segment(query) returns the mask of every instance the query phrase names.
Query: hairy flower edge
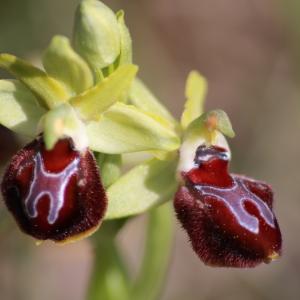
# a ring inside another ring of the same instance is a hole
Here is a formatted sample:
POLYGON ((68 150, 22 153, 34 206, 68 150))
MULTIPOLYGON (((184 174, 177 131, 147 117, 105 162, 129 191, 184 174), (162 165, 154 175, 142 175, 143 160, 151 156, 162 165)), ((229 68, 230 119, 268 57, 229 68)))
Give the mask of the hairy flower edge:
POLYGON ((182 174, 184 184, 179 187, 175 196, 174 205, 177 216, 183 227, 188 233, 194 250, 203 262, 208 265, 223 267, 254 267, 263 262, 269 262, 281 255, 281 235, 278 223, 272 209, 273 201, 273 192, 268 184, 239 175, 228 174, 228 166, 229 156, 226 150, 218 147, 207 147, 202 145, 197 150, 194 161, 197 166, 188 172, 182 174))
POLYGON ((93 154, 88 148, 80 152, 73 149, 74 145, 71 139, 63 139, 58 141, 52 150, 47 151, 41 136, 26 146, 13 157, 4 175, 1 188, 5 204, 16 220, 21 230, 39 240, 52 240, 56 242, 64 242, 77 240, 85 237, 93 232, 100 226, 107 207, 107 199, 93 154))

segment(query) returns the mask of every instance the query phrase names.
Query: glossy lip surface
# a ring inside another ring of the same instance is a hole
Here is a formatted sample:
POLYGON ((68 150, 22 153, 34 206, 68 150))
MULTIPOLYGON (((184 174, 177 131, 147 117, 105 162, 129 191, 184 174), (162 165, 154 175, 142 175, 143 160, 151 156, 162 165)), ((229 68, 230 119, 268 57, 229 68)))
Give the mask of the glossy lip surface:
POLYGON ((186 186, 180 187, 175 197, 174 205, 179 219, 189 235, 194 249, 201 259, 207 264, 215 266, 244 267, 252 267, 262 262, 268 262, 275 254, 280 255, 281 251, 281 236, 277 221, 272 210, 273 194, 271 188, 265 183, 253 180, 244 176, 228 174, 228 167, 229 159, 226 154, 226 150, 219 147, 200 146, 197 150, 195 160, 197 167, 182 175, 186 186))
POLYGON ((259 221, 257 218, 247 211, 245 203, 250 202, 255 206, 258 211, 260 215, 264 220, 270 227, 275 228, 275 223, 273 214, 271 210, 264 201, 263 201, 253 193, 249 191, 243 182, 244 181, 237 176, 234 177, 233 186, 229 188, 219 188, 211 186, 196 185, 195 188, 201 196, 208 197, 212 197, 224 203, 241 227, 255 234, 259 234, 259 221))
POLYGON ((61 209, 65 203, 66 192, 66 188, 69 183, 72 176, 76 173, 78 168, 79 158, 76 158, 69 164, 59 173, 50 173, 45 170, 44 163, 40 153, 38 153, 34 159, 34 169, 33 176, 30 187, 25 200, 24 204, 28 217, 32 218, 36 218, 39 213, 37 208, 40 200, 42 200, 44 196, 47 196, 50 202, 49 212, 48 213, 47 220, 50 225, 54 224, 57 220, 61 209))
POLYGON ((101 183, 97 166, 93 154, 87 149, 81 152, 75 151, 71 139, 60 140, 50 152, 45 149, 43 141, 41 137, 25 147, 14 156, 4 176, 2 187, 2 191, 6 205, 13 214, 21 229, 25 232, 40 240, 51 239, 55 241, 63 241, 76 238, 76 236, 84 237, 85 233, 89 234, 92 229, 99 227, 106 209, 107 201, 104 189, 101 183))

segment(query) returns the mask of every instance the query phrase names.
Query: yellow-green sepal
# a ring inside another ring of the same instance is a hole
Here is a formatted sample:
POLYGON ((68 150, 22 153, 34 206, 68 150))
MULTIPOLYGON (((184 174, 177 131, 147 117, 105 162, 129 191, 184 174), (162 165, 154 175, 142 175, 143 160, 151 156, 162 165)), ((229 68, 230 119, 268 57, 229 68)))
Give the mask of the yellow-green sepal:
POLYGON ((121 10, 116 13, 116 15, 119 27, 120 35, 120 54, 117 63, 119 65, 127 64, 131 64, 132 62, 132 41, 130 33, 125 23, 125 14, 123 10, 121 10))
POLYGON ((93 74, 88 65, 73 49, 68 38, 57 35, 51 40, 50 44, 44 53, 43 58, 43 64, 45 69, 49 75, 61 82, 69 89, 71 94, 78 94, 93 86, 94 81, 93 74))
POLYGON ((101 118, 97 121, 92 121, 88 123, 86 127, 89 140, 89 146, 94 151, 111 154, 119 154, 132 152, 157 150, 166 151, 174 151, 180 147, 180 139, 174 131, 167 127, 166 127, 147 114, 132 105, 128 105, 121 103, 116 103, 101 115, 101 118))
POLYGON ((186 129, 191 122, 192 122, 204 112, 204 105, 205 99, 207 92, 207 82, 205 78, 201 74, 196 71, 191 71, 187 79, 185 92, 186 100, 183 113, 181 119, 181 124, 183 129, 186 129))
POLYGON ((99 153, 97 156, 97 161, 99 168, 101 178, 104 188, 108 188, 111 185, 118 180, 121 175, 122 157, 121 155, 114 155, 99 153))
POLYGON ((152 207, 157 206, 167 201, 172 199, 178 185, 175 177, 177 162, 177 158, 163 161, 154 158, 135 167, 123 176, 108 188, 107 194, 109 201, 107 212, 105 216, 106 219, 112 219, 121 218, 142 213, 148 210, 152 207))
POLYGON ((142 81, 141 79, 135 78, 131 87, 129 99, 130 99, 130 103, 134 105, 144 112, 152 114, 160 117, 163 119, 165 119, 173 124, 177 124, 177 123, 171 114, 160 102, 146 86, 142 81))
POLYGON ((22 82, 26 86, 30 89, 32 93, 36 96, 40 104, 45 108, 50 109, 59 105, 67 101, 70 96, 69 92, 64 85, 59 82, 55 79, 48 75, 43 71, 35 67, 29 63, 12 55, 8 54, 0 54, 0 67, 6 70, 22 82))
POLYGON ((95 120, 99 119, 100 115, 112 105, 117 101, 122 102, 127 98, 131 85, 136 74, 138 70, 137 66, 129 64, 121 66, 108 77, 90 89, 79 95, 74 97, 70 100, 70 104, 74 107, 83 120, 95 120))
POLYGON ((46 113, 46 110, 39 105, 36 97, 32 94, 30 90, 26 88, 23 84, 15 80, 0 80, 0 124, 4 126, 17 133, 23 134, 30 137, 35 137, 37 133, 37 125, 42 115, 46 113))

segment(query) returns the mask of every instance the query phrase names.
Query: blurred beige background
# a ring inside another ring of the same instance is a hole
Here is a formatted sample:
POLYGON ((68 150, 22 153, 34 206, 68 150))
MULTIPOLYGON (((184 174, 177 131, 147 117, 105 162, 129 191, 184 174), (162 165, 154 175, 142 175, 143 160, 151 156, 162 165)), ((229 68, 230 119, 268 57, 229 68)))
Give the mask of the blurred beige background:
MULTIPOLYGON (((140 74, 150 86, 175 115, 179 117, 184 101, 184 83, 189 70, 198 69, 208 78, 209 86, 207 108, 222 108, 230 115, 237 135, 231 142, 233 157, 232 170, 267 181, 273 185, 276 195, 275 209, 280 223, 284 241, 283 257, 279 261, 250 270, 214 269, 203 265, 191 250, 186 235, 177 223, 175 244, 168 278, 162 300, 227 300, 279 300, 283 299, 300 300, 300 171, 300 93, 298 77, 299 56, 298 19, 300 20, 300 8, 296 1, 290 0, 279 2, 267 0, 152 0, 104 1, 115 9, 125 8, 127 22, 133 35, 135 62, 140 65, 140 74)), ((20 234, 15 225, 7 218, 7 212, 0 208, 0 300, 62 300, 66 299, 83 300, 92 262, 92 249, 87 241, 64 247, 57 247, 47 243, 39 247, 34 246, 31 239, 20 234)), ((0 52, 10 52, 29 59, 36 59, 47 45, 52 35, 59 33, 71 36, 74 10, 78 1, 66 0, 1 0, 0 13, 0 52)), ((136 269, 142 249, 143 228, 138 223, 144 224, 144 218, 140 217, 128 223, 118 238, 132 270, 136 269)), ((2 128, 0 132, 0 164, 7 162, 9 155, 24 142, 2 128)))

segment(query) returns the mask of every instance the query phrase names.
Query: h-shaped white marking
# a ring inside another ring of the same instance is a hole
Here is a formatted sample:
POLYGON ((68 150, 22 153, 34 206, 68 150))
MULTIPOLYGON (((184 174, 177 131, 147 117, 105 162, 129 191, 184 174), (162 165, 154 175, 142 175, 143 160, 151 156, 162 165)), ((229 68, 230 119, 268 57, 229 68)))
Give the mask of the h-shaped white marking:
POLYGON ((268 205, 248 189, 240 179, 233 177, 234 183, 233 187, 229 188, 220 188, 208 186, 200 185, 196 185, 195 188, 205 196, 209 196, 213 197, 222 202, 227 206, 236 218, 240 225, 246 229, 256 234, 260 233, 259 232, 259 222, 257 218, 247 212, 243 204, 245 201, 249 201, 254 204, 257 208, 261 217, 272 227, 275 228, 275 224, 273 214, 271 210, 268 205))
POLYGON ((35 158, 35 164, 33 177, 28 194, 25 200, 25 207, 29 217, 33 218, 37 217, 38 213, 37 209, 37 205, 40 199, 45 195, 49 196, 50 202, 50 207, 47 219, 49 224, 54 224, 58 217, 59 212, 62 207, 64 203, 64 193, 70 178, 75 172, 77 168, 79 159, 75 158, 62 172, 58 173, 50 173, 45 170, 44 164, 40 153, 38 153, 35 158))

